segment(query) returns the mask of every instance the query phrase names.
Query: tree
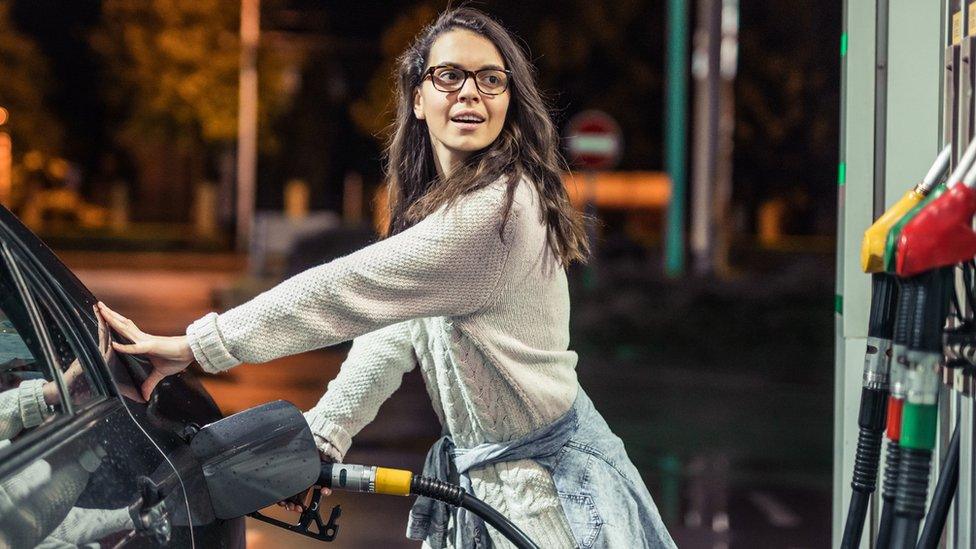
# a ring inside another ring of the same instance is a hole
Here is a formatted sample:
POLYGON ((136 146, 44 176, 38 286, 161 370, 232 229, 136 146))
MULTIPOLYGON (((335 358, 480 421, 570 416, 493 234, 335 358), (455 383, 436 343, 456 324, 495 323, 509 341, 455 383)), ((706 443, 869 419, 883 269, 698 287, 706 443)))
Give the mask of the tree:
POLYGON ((834 230, 838 152, 839 87, 840 59, 837 51, 841 27, 841 9, 796 9, 796 5, 785 3, 741 3, 740 64, 736 87, 735 195, 739 202, 754 207, 769 199, 785 200, 792 208, 790 231, 822 234, 834 230))
MULTIPOLYGON (((143 199, 154 204, 144 212, 148 216, 184 218, 189 208, 189 187, 203 178, 208 170, 208 154, 224 150, 237 135, 238 87, 240 50, 239 31, 240 4, 238 0, 105 0, 102 6, 104 23, 91 37, 93 47, 105 58, 107 102, 122 121, 117 131, 117 140, 141 163, 140 190, 143 199)), ((284 69, 285 59, 276 52, 263 50, 259 53, 260 97, 259 111, 260 143, 262 151, 273 150, 275 143, 269 124, 289 95, 284 69)))
POLYGON ((46 93, 50 88, 51 78, 47 62, 33 41, 14 28, 9 11, 9 3, 0 1, 0 83, 0 105, 9 112, 9 119, 3 129, 11 134, 14 145, 14 158, 20 158, 23 154, 32 150, 40 151, 48 155, 60 152, 63 138, 63 129, 59 121, 51 112, 46 103, 46 93))
POLYGON ((383 61, 370 79, 365 97, 353 102, 350 107, 351 117, 359 129, 364 133, 378 138, 385 137, 385 132, 394 118, 396 106, 393 102, 397 66, 396 61, 398 57, 411 43, 414 38, 424 27, 436 18, 437 12, 431 5, 424 3, 411 9, 406 13, 398 17, 389 28, 384 31, 381 38, 381 48, 383 55, 383 61))

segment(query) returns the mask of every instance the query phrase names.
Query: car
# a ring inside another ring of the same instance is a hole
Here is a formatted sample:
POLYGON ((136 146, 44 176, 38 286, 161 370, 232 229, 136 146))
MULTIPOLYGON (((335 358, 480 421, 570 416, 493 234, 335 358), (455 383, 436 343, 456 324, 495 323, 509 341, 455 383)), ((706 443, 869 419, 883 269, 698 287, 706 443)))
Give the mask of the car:
POLYGON ((244 547, 244 518, 218 519, 200 463, 188 444, 200 428, 223 417, 211 397, 192 374, 166 378, 146 403, 138 391, 151 366, 140 358, 113 352, 109 343, 114 335, 94 309, 97 299, 48 248, 7 209, 0 207, 0 547, 244 547))

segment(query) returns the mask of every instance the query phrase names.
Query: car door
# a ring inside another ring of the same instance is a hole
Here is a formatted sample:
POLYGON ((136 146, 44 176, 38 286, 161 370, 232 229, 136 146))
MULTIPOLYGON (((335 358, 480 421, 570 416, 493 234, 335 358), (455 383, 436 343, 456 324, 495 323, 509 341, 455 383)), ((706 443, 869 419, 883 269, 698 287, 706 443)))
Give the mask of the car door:
MULTIPOLYGON (((131 356, 114 353, 109 348, 102 352, 94 352, 92 357, 103 380, 107 394, 121 404, 136 428, 144 433, 175 469, 180 481, 178 489, 185 494, 186 505, 174 519, 174 533, 190 524, 189 542, 202 547, 244 547, 244 519, 216 520, 200 465, 192 455, 187 444, 197 428, 220 418, 220 411, 202 385, 191 375, 169 377, 160 384, 148 403, 141 398, 138 388, 151 369, 147 362, 131 356)), ((48 289, 49 298, 63 311, 65 331, 72 333, 77 340, 88 342, 87 348, 96 348, 101 334, 108 331, 107 325, 94 311, 95 297, 59 259, 44 244, 5 209, 0 206, 0 229, 19 244, 30 272, 35 273, 39 284, 48 289)), ((173 546, 187 546, 179 543, 181 533, 173 538, 173 546)))
POLYGON ((194 546, 186 497, 176 469, 110 388, 96 344, 72 327, 72 312, 26 256, 23 248, 6 234, 0 235, 0 304, 7 355, 2 355, 0 394, 7 403, 0 424, 6 424, 6 441, 0 449, 0 547, 151 547, 169 544, 188 547, 194 546))

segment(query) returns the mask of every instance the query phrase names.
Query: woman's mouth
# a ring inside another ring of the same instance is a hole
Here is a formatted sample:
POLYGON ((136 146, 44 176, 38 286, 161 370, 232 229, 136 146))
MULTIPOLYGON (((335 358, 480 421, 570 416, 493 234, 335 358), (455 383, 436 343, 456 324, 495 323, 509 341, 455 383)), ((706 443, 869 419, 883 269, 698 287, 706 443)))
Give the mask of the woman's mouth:
POLYGON ((468 130, 477 129, 479 125, 484 122, 484 118, 479 115, 473 114, 462 114, 451 117, 450 120, 461 129, 468 130))

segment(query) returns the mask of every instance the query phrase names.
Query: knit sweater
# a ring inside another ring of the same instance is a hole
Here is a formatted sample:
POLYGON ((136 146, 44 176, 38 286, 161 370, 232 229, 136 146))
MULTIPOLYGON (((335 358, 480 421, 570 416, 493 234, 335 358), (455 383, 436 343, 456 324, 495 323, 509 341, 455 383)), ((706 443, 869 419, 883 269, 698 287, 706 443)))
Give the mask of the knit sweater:
MULTIPOLYGON (((340 460, 349 448, 352 437, 374 418, 380 405, 400 386, 402 375, 419 363, 436 415, 459 447, 512 440, 551 423, 569 409, 577 393, 576 353, 568 350, 569 301, 566 274, 546 245, 546 231, 538 194, 530 181, 519 182, 510 216, 501 232, 506 190, 500 181, 467 194, 408 229, 354 253, 300 273, 250 301, 220 315, 211 313, 189 325, 186 333, 195 357, 205 371, 218 372, 244 362, 261 362, 354 339, 351 351, 319 403, 305 415, 322 451, 340 460)), ((473 492, 525 530, 542 547, 561 547, 574 545, 549 472, 530 459, 487 466, 470 472, 473 492)), ((492 530, 492 542, 501 547, 508 543, 492 530)))
POLYGON ((22 430, 32 428, 42 423, 49 414, 43 395, 44 379, 34 379, 21 382, 17 388, 8 390, 0 393, 0 445, 19 434, 22 430))

